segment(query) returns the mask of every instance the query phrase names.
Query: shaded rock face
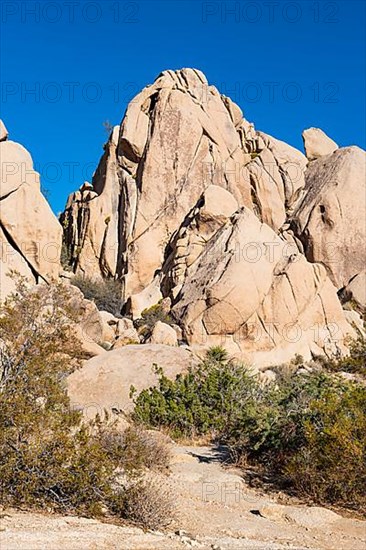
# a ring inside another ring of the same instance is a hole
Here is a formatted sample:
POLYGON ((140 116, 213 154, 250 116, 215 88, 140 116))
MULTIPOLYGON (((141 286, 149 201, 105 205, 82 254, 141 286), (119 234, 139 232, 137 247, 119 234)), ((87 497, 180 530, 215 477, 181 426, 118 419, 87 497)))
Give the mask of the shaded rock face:
POLYGON ((19 144, 7 139, 7 132, 3 123, 0 127, 1 132, 0 151, 0 300, 4 299, 14 288, 14 282, 9 276, 10 270, 15 270, 30 280, 35 282, 57 278, 60 270, 60 257, 62 238, 62 228, 40 190, 39 174, 34 171, 32 159, 27 150, 19 144))
MULTIPOLYGON (((119 278, 123 283, 124 313, 139 317, 142 311, 168 296, 172 302, 172 313, 183 332, 183 337, 191 346, 204 347, 219 343, 250 361, 266 364, 289 360, 296 352, 308 357, 317 354, 335 355, 344 352, 343 340, 350 329, 337 296, 337 291, 360 271, 363 232, 360 220, 364 220, 365 208, 361 201, 350 216, 356 230, 350 234, 344 226, 345 214, 335 211, 337 202, 352 211, 352 203, 364 190, 360 182, 362 152, 356 148, 339 149, 317 133, 311 163, 300 151, 256 129, 243 118, 240 108, 210 85, 200 70, 184 69, 179 71, 165 71, 130 103, 120 126, 114 128, 91 185, 85 184, 69 198, 62 220, 72 269, 90 276, 119 278), (336 265, 329 267, 322 245, 329 235, 341 243, 336 265), (346 186, 354 190, 346 197, 346 186), (349 253, 356 256, 348 262, 349 253)), ((311 149, 309 133, 307 151, 311 149)))

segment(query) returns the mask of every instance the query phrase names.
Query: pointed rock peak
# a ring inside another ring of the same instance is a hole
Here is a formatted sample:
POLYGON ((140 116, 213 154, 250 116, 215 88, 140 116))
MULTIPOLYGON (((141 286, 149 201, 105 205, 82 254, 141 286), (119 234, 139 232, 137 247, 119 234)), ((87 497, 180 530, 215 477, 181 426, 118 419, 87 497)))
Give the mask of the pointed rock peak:
POLYGON ((7 140, 8 136, 8 132, 6 127, 3 121, 0 118, 0 141, 4 141, 7 140))
POLYGON ((314 160, 327 155, 331 154, 338 149, 337 143, 327 136, 321 129, 312 127, 303 131, 302 135, 304 143, 305 153, 308 160, 314 160))
POLYGON ((194 81, 198 82, 202 84, 208 85, 207 79, 203 72, 198 69, 192 68, 183 68, 176 70, 166 70, 161 72, 156 79, 155 82, 162 78, 166 78, 168 77, 176 81, 184 81, 187 83, 194 81))
POLYGON ((111 142, 116 146, 118 145, 118 141, 119 137, 120 127, 119 125, 115 125, 111 133, 109 140, 111 142))
POLYGON ((178 89, 184 92, 187 92, 197 99, 205 96, 205 92, 209 85, 206 77, 200 70, 191 68, 184 68, 177 70, 167 70, 162 72, 157 78, 154 83, 154 87, 157 88, 178 89))
POLYGON ((93 185, 89 182, 87 181, 86 180, 80 188, 81 193, 82 192, 90 190, 93 190, 93 185))

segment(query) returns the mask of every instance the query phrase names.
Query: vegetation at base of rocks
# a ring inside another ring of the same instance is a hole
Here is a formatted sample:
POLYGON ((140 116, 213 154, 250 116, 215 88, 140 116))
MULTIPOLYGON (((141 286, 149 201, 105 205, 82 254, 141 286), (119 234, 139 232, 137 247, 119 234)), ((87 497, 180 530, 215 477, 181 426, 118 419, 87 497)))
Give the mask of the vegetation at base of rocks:
POLYGON ((359 333, 356 339, 352 339, 349 343, 350 354, 336 361, 322 360, 323 366, 327 369, 334 372, 346 372, 352 374, 366 376, 366 339, 364 335, 359 332, 359 333))
MULTIPOLYGON (((135 399, 134 419, 144 425, 166 429, 176 438, 195 437, 209 434, 212 441, 228 445, 234 460, 246 465, 254 465, 267 475, 277 479, 286 488, 319 503, 330 503, 361 509, 366 513, 366 389, 364 384, 346 380, 340 376, 321 371, 286 374, 271 383, 263 384, 247 367, 228 359, 224 351, 216 348, 209 351, 201 364, 170 381, 159 368, 159 386, 142 391, 135 399)), ((351 358, 357 359, 358 347, 351 348, 351 358)))
POLYGON ((118 280, 112 279, 96 279, 86 276, 77 275, 71 279, 71 283, 80 289, 86 299, 89 300, 94 301, 99 310, 106 311, 117 317, 121 317, 122 301, 122 291, 121 284, 118 280))
MULTIPOLYGON (((60 284, 38 286, 30 290, 24 279, 18 279, 16 292, 0 307, 0 505, 5 506, 18 506, 91 516, 116 515, 129 519, 127 514, 137 506, 137 495, 130 496, 133 487, 142 482, 146 472, 165 472, 169 463, 169 454, 165 443, 144 430, 132 427, 121 433, 107 418, 87 422, 83 420, 82 413, 71 407, 66 389, 66 377, 78 366, 82 351, 72 326, 78 319, 77 304, 69 287, 60 284), (117 507, 117 501, 121 504, 123 498, 123 506, 117 507), (118 480, 122 474, 123 483, 118 480)), ((156 491, 150 493, 151 507, 155 498, 157 508, 162 505, 165 493, 155 486, 156 491)), ((133 521, 148 526, 149 516, 143 518, 133 513, 133 521)), ((156 516, 152 524, 156 527, 160 516, 156 516)))
POLYGON ((168 445, 159 433, 146 431, 139 426, 132 426, 129 427, 121 433, 110 429, 107 430, 103 429, 99 431, 99 439, 110 458, 112 458, 114 463, 133 476, 146 469, 163 473, 168 471, 170 463, 170 450, 168 445))
POLYGON ((136 320, 135 324, 139 331, 140 335, 147 337, 149 337, 156 323, 159 321, 170 325, 175 323, 169 312, 168 307, 166 307, 164 299, 147 309, 143 310, 141 314, 141 318, 136 320))

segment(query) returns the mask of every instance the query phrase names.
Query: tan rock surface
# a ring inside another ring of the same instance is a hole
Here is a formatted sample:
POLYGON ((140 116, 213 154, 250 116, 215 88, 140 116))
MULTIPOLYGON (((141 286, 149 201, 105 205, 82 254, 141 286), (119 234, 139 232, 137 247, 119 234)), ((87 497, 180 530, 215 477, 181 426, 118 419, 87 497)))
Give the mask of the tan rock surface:
POLYGON ((331 154, 338 149, 338 145, 321 130, 322 129, 312 127, 303 131, 303 138, 306 155, 309 161, 331 154))
POLYGON ((185 370, 195 361, 193 355, 185 349, 153 344, 129 345, 105 353, 86 362, 82 368, 71 375, 68 379, 68 390, 72 404, 81 406, 84 410, 89 408, 94 414, 98 412, 103 415, 103 409, 127 412, 131 410, 132 402, 130 398, 130 386, 134 386, 138 392, 155 384, 158 376, 153 372, 153 365, 156 364, 163 369, 168 377, 174 378, 176 374, 185 370))
POLYGON ((154 344, 162 344, 170 346, 177 346, 178 344, 177 334, 174 328, 165 323, 158 321, 155 325, 152 331, 151 337, 149 339, 149 343, 154 344))
POLYGON ((261 216, 277 230, 286 218, 286 205, 303 184, 297 168, 303 165, 302 154, 273 138, 256 132, 253 126, 244 119, 240 108, 210 85, 202 73, 193 69, 183 69, 179 71, 164 71, 154 82, 135 97, 128 107, 119 132, 113 131, 93 180, 94 195, 90 196, 90 190, 77 192, 70 196, 64 216, 67 225, 66 239, 74 254, 74 270, 116 275, 124 280, 125 301, 141 294, 150 285, 162 267, 169 243, 204 193, 215 193, 216 198, 207 196, 208 205, 213 200, 217 204, 222 200, 222 214, 227 216, 235 205, 258 209, 261 216), (224 197, 224 191, 231 192, 232 198, 224 197), (295 171, 288 169, 291 163, 297 166, 295 171), (221 200, 218 191, 215 187, 222 188, 221 200))
POLYGON ((345 336, 352 331, 346 320, 334 288, 321 265, 309 263, 295 248, 279 238, 267 225, 263 224, 246 208, 237 214, 216 234, 187 275, 172 313, 179 319, 188 343, 194 346, 224 345, 232 352, 262 366, 289 361, 297 352, 307 358, 313 353, 335 354, 345 349, 343 343, 345 336))
POLYGON ((15 269, 35 283, 41 280, 57 279, 60 271, 60 258, 62 235, 62 228, 40 190, 39 174, 34 171, 32 159, 28 151, 19 144, 8 140, 0 142, 0 252, 1 300, 13 289, 13 283, 8 280, 9 269, 15 269))
POLYGON ((287 360, 297 352, 309 358, 311 354, 325 353, 331 355, 345 350, 343 342, 349 327, 332 284, 341 289, 361 270, 364 210, 362 200, 353 208, 352 201, 363 192, 361 151, 356 148, 340 149, 329 155, 337 146, 317 129, 305 132, 308 155, 327 155, 311 162, 300 152, 283 142, 255 129, 243 116, 240 108, 210 85, 202 73, 193 69, 165 71, 130 103, 120 126, 113 131, 93 180, 93 189, 83 187, 70 198, 64 216, 67 243, 73 254, 73 270, 121 279, 124 292, 124 313, 134 318, 166 296, 172 299, 177 323, 182 325, 190 344, 204 346, 221 343, 232 353, 240 353, 265 364, 287 360), (252 223, 233 223, 231 219, 240 208, 252 216, 252 223), (341 244, 335 253, 336 262, 330 267, 327 239, 341 244), (259 260, 233 260, 232 255, 240 255, 260 252, 259 260), (282 258, 285 267, 264 260, 274 245, 276 263, 282 258), (301 336, 287 335, 291 323, 300 328, 301 336), (344 219, 350 220, 354 231, 346 231, 344 219), (330 325, 336 327, 337 337, 335 342, 330 325), (328 209, 326 215, 318 214, 320 207, 328 209), (306 253, 307 262, 298 251, 306 253))
POLYGON ((336 150, 332 155, 311 162, 306 172, 306 180, 305 195, 294 214, 293 225, 295 233, 302 242, 305 254, 310 261, 324 264, 332 281, 339 290, 348 284, 348 282, 365 268, 366 252, 366 153, 358 147, 348 147, 336 150))

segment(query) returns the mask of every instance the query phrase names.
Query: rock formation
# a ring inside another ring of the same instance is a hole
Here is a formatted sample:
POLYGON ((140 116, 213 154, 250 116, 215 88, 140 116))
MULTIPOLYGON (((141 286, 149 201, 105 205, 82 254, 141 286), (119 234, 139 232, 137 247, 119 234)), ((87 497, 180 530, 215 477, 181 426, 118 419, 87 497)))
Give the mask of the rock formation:
POLYGON ((179 319, 189 344, 207 346, 221 344, 234 354, 252 358, 261 366, 287 361, 297 353, 307 358, 325 352, 329 355, 336 355, 341 349, 341 343, 349 328, 346 321, 334 287, 326 274, 323 265, 310 263, 290 244, 278 237, 270 227, 260 222, 252 212, 243 207, 242 211, 235 214, 217 233, 188 272, 173 311, 175 317, 179 319))
POLYGON ((84 412, 92 417, 98 412, 102 417, 105 410, 118 414, 120 412, 129 412, 132 407, 132 401, 130 393, 131 385, 139 392, 157 383, 159 377, 152 369, 154 362, 164 369, 164 373, 170 378, 174 379, 176 375, 186 370, 198 361, 187 349, 154 344, 146 344, 144 345, 131 345, 116 349, 87 361, 82 368, 76 371, 68 377, 68 392, 73 405, 84 409, 84 412))
POLYGON ((310 128, 303 131, 303 138, 306 155, 309 161, 314 160, 332 153, 337 149, 338 149, 338 145, 330 138, 319 128, 310 128))
POLYGON ((169 296, 172 302, 172 315, 183 330, 183 337, 190 345, 205 346, 220 343, 249 360, 265 364, 289 360, 296 352, 308 357, 321 353, 332 355, 344 352, 344 336, 352 332, 336 294, 364 268, 365 214, 364 152, 354 147, 341 149, 320 130, 310 129, 303 133, 307 157, 289 145, 255 129, 243 116, 239 107, 209 84, 201 72, 189 68, 178 71, 165 71, 130 103, 120 126, 114 128, 92 181, 70 196, 62 220, 71 266, 74 272, 96 277, 112 277, 122 280, 124 312, 138 318, 144 309, 169 296), (334 264, 330 262, 329 243, 337 243, 334 264))
POLYGON ((2 122, 0 128, 0 167, 1 171, 0 178, 0 302, 14 289, 14 282, 8 275, 13 269, 33 282, 58 278, 60 266, 59 260, 62 240, 62 228, 41 192, 40 187, 39 174, 34 171, 32 159, 28 151, 19 144, 7 139, 7 130, 2 122))
POLYGON ((84 186, 69 198, 63 220, 75 270, 105 276, 117 276, 124 280, 125 300, 143 291, 153 282, 156 272, 160 271, 169 241, 199 200, 209 184, 219 186, 231 193, 238 204, 256 210, 261 219, 277 230, 286 220, 286 208, 292 205, 304 184, 305 157, 288 145, 256 131, 243 117, 239 107, 218 92, 199 71, 185 69, 177 72, 167 71, 161 74, 152 86, 145 88, 130 104, 120 127, 114 129, 92 182, 94 186, 84 186))
POLYGON ((293 215, 292 223, 295 235, 301 240, 305 254, 309 261, 322 263, 335 286, 340 289, 347 285, 349 281, 365 268, 366 250, 366 153, 358 147, 345 147, 337 150, 333 153, 313 161, 309 165, 305 174, 306 184, 304 190, 304 196, 293 215))

